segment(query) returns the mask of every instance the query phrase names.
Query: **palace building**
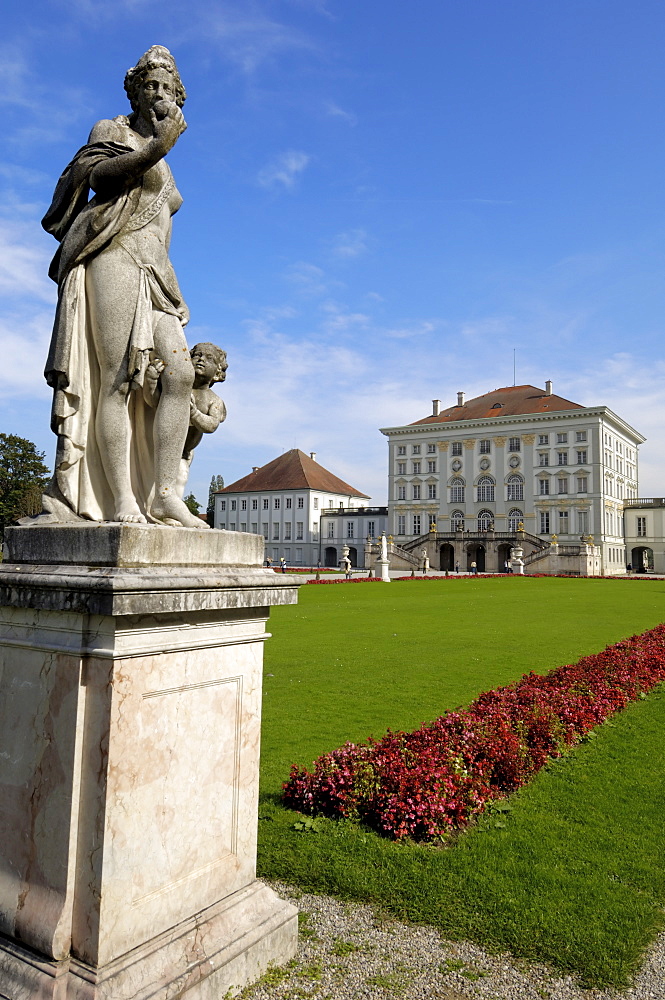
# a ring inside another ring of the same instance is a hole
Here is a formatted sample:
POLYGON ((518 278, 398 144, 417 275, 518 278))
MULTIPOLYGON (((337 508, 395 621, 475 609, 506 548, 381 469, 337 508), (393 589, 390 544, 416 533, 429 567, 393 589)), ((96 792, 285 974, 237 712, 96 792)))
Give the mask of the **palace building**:
MULTIPOLYGON (((261 467, 254 467, 252 473, 226 487, 215 494, 214 527, 226 530, 247 532, 264 535, 266 557, 270 557, 275 564, 282 556, 291 566, 316 566, 321 559, 321 518, 332 509, 345 511, 343 522, 344 539, 359 538, 361 555, 365 523, 357 522, 357 508, 369 501, 369 497, 345 482, 316 462, 316 452, 309 455, 293 448, 261 467)), ((342 544, 333 533, 328 542, 328 549, 339 541, 340 557, 342 544)))
POLYGON ((500 388, 466 401, 464 392, 458 393, 457 404, 442 410, 440 400, 433 400, 432 413, 409 424, 381 429, 389 443, 389 529, 397 545, 411 549, 418 539, 436 534, 441 542, 441 568, 452 568, 453 559, 459 559, 459 546, 454 551, 452 541, 472 534, 476 548, 464 550, 475 554, 479 569, 501 570, 519 524, 535 547, 555 539, 562 548, 591 540, 600 550, 602 573, 624 573, 627 560, 622 517, 624 501, 638 498, 638 450, 645 438, 607 406, 585 406, 555 394, 550 380, 543 389, 528 385, 500 388), (478 540, 489 532, 489 545, 478 540))

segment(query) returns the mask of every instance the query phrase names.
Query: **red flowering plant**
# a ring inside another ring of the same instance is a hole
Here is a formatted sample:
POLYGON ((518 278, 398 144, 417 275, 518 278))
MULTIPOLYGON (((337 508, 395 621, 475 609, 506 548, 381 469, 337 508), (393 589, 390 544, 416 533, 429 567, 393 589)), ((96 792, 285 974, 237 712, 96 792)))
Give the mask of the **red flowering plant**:
POLYGON ((293 767, 288 781, 282 786, 285 805, 306 813, 359 819, 383 834, 398 839, 432 840, 464 826, 492 800, 504 797, 528 781, 550 758, 558 757, 609 716, 665 679, 665 624, 544 675, 529 673, 515 683, 483 693, 466 709, 450 712, 409 733, 388 731, 382 738, 358 745, 349 743, 316 759, 312 772, 293 767))

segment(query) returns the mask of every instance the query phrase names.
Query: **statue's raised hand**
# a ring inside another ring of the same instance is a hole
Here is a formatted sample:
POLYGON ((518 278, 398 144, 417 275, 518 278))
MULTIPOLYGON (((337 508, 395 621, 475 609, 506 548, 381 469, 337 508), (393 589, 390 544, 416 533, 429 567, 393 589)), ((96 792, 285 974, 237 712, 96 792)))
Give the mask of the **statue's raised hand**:
POLYGON ((150 111, 150 121, 153 132, 153 139, 163 150, 163 156, 174 146, 179 137, 188 128, 181 110, 175 103, 163 100, 155 102, 150 111))

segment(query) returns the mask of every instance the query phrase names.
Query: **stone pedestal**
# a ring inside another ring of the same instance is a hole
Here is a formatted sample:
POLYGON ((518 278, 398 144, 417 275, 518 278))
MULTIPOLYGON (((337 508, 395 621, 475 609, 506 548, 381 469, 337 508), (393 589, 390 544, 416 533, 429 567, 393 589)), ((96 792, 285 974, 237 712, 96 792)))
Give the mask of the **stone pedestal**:
POLYGON ((5 560, 0 570, 0 996, 14 1000, 171 1000, 217 1000, 261 974, 269 963, 287 962, 297 947, 297 912, 255 878, 262 656, 270 605, 296 602, 298 581, 262 568, 263 538, 247 534, 142 526, 78 523, 7 529, 5 560))

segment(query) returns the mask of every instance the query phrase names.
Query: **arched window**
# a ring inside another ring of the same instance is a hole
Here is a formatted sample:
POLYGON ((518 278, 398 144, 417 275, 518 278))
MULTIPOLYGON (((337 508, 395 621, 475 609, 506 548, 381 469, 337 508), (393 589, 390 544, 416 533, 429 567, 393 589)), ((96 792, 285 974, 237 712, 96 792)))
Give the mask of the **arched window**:
POLYGON ((524 481, 522 476, 518 474, 512 474, 507 479, 507 501, 523 501, 524 497, 524 481))
POLYGON ((494 517, 493 513, 488 510, 481 510, 477 516, 478 532, 484 532, 488 531, 491 523, 493 523, 494 517))
POLYGON ((520 509, 514 508, 508 512, 508 530, 512 532, 517 530, 518 523, 524 520, 523 512, 520 509))
POLYGON ((457 477, 451 480, 450 483, 450 503, 464 503, 465 499, 465 479, 457 477))
POLYGON ((453 531, 464 531, 464 513, 458 510, 451 513, 451 527, 453 531))
POLYGON ((477 502, 494 502, 495 498, 495 482, 491 476, 483 476, 479 478, 477 485, 477 502))

